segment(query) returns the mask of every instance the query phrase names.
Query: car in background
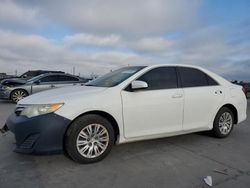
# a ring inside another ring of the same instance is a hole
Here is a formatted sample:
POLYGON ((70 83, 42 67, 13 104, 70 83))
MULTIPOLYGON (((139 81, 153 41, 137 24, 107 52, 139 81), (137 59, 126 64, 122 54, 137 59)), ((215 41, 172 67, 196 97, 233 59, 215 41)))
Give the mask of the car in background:
POLYGON ((32 79, 26 80, 22 80, 22 79, 18 80, 14 79, 6 80, 0 84, 0 98, 3 99, 9 99, 16 103, 20 100, 28 96, 29 95, 42 91, 55 88, 68 86, 86 82, 84 79, 73 75, 62 73, 47 73, 32 78, 32 79))
POLYGON ((57 71, 43 70, 30 70, 26 72, 19 76, 8 76, 1 78, 0 77, 0 81, 12 79, 20 79, 27 80, 40 75, 42 74, 49 73, 65 73, 61 71, 57 71))
POLYGON ((150 66, 129 66, 109 73, 86 84, 68 88, 63 88, 42 92, 28 97, 18 102, 14 113, 8 119, 4 127, 15 133, 16 143, 15 152, 26 153, 55 153, 64 151, 73 160, 80 163, 92 163, 102 160, 110 151, 113 145, 123 143, 164 137, 209 130, 218 138, 224 138, 230 135, 235 125, 246 119, 247 102, 241 86, 236 85, 209 71, 200 67, 184 65, 154 65, 150 66))
POLYGON ((0 73, 0 82, 5 79, 15 78, 14 77, 13 75, 7 75, 7 73, 0 73))
POLYGON ((246 83, 243 85, 247 98, 250 98, 250 83, 246 83))
POLYGON ((242 90, 243 90, 247 98, 250 98, 250 83, 242 82, 233 82, 234 84, 241 85, 242 86, 242 90))

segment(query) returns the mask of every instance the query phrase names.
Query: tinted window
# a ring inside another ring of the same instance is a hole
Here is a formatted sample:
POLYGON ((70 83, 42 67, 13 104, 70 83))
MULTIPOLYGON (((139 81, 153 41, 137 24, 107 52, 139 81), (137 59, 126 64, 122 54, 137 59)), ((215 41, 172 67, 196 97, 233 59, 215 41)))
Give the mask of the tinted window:
POLYGON ((20 76, 21 77, 23 78, 28 77, 34 77, 38 75, 39 75, 37 71, 29 71, 25 73, 20 76))
POLYGON ((177 88, 177 80, 176 71, 174 67, 159 67, 161 68, 156 68, 144 74, 144 75, 137 79, 138 80, 144 81, 148 83, 148 88, 146 89, 150 90, 163 89, 177 88))
POLYGON ((79 81, 79 79, 75 77, 64 75, 58 75, 58 80, 61 81, 66 81, 64 82, 71 81, 79 81))
POLYGON ((55 82, 59 81, 58 78, 58 76, 56 75, 49 75, 51 76, 47 76, 40 79, 41 82, 55 82))
POLYGON ((178 68, 180 75, 182 83, 182 87, 194 87, 205 86, 209 85, 208 82, 206 74, 205 74, 201 71, 197 69, 185 67, 182 67, 178 68))
POLYGON ((218 84, 214 79, 207 75, 207 78, 209 85, 218 85, 218 84))

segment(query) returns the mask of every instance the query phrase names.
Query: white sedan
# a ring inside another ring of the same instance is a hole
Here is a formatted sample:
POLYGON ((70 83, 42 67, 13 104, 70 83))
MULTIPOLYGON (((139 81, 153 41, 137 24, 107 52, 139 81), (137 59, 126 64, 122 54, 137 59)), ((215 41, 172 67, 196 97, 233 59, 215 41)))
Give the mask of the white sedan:
POLYGON ((84 86, 74 86, 42 92, 23 99, 18 103, 14 114, 9 117, 6 123, 6 127, 15 134, 16 142, 15 152, 28 153, 52 153, 65 151, 74 161, 81 163, 89 163, 101 160, 109 153, 113 145, 128 142, 172 136, 194 132, 211 130, 216 137, 223 138, 230 134, 234 125, 239 123, 246 119, 247 102, 242 87, 233 84, 219 76, 205 69, 196 66, 178 65, 154 65, 150 66, 132 66, 119 69, 90 82, 84 86))

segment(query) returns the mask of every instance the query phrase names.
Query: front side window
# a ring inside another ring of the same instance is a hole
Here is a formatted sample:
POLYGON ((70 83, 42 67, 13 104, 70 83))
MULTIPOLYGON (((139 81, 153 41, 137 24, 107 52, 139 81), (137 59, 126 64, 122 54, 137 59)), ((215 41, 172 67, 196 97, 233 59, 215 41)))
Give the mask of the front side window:
POLYGON ((175 67, 161 67, 151 70, 143 75, 139 78, 136 80, 144 81, 148 84, 148 88, 145 90, 150 90, 167 89, 176 88, 178 87, 177 82, 177 77, 175 67))
POLYGON ((214 85, 218 85, 216 81, 201 71, 197 69, 193 68, 185 67, 180 67, 178 68, 182 84, 182 87, 196 87, 205 86, 214 85))
POLYGON ((89 83, 85 85, 87 86, 104 87, 112 87, 117 85, 121 83, 139 71, 144 68, 146 67, 144 66, 134 66, 132 67, 126 67, 116 70, 98 78, 92 81, 88 82, 89 83))

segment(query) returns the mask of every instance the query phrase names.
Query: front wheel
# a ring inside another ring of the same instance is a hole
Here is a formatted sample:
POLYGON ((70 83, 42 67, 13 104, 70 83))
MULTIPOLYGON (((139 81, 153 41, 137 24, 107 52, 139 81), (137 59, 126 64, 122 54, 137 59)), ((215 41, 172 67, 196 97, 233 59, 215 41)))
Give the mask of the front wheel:
POLYGON ((28 96, 28 92, 24 90, 18 89, 16 90, 14 90, 11 94, 10 98, 12 101, 12 102, 16 103, 22 99, 28 96))
POLYGON ((81 117, 75 120, 69 128, 66 134, 65 143, 65 147, 66 151, 70 158, 79 163, 91 163, 99 161, 106 157, 110 151, 114 143, 115 137, 113 128, 111 124, 108 120, 101 116, 92 114, 90 114, 81 117))
POLYGON ((213 130, 212 130, 215 136, 219 138, 224 138, 228 136, 231 132, 233 130, 234 122, 234 116, 232 112, 229 108, 224 107, 220 109, 220 110, 217 114, 215 118, 213 126, 213 130))

